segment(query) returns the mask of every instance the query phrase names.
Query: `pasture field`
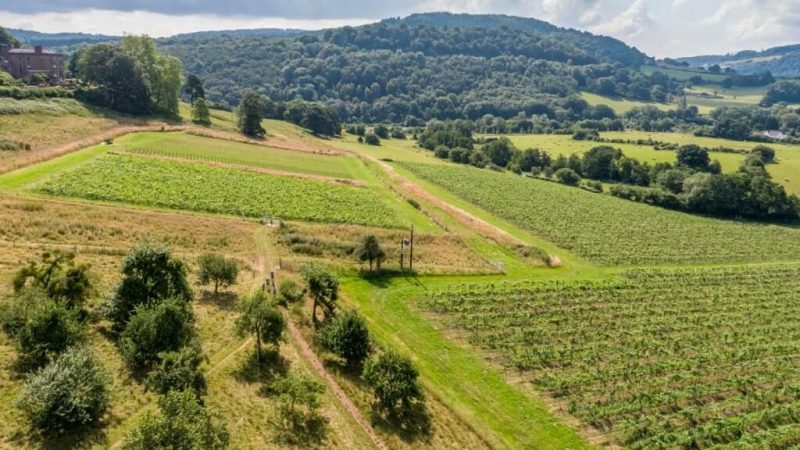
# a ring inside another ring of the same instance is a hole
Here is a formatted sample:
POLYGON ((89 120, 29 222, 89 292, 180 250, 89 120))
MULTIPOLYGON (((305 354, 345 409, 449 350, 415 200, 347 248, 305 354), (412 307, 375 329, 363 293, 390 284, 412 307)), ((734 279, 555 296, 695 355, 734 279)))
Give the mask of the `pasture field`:
MULTIPOLYGON (((516 147, 521 149, 536 148, 546 151, 555 157, 560 155, 569 156, 574 153, 581 154, 597 146, 606 145, 621 149, 625 155, 646 163, 653 164, 660 162, 676 163, 676 152, 669 150, 656 150, 652 146, 622 143, 623 144, 573 140, 571 135, 516 134, 514 135, 506 135, 516 147)), ((710 158, 719 160, 725 173, 737 170, 745 158, 743 155, 734 153, 710 152, 710 158)), ((648 139, 637 133, 608 133, 601 133, 602 137, 626 139, 648 139)))
POLYGON ((522 371, 534 386, 559 400, 570 414, 603 431, 617 443, 629 448, 786 448, 800 443, 800 426, 797 421, 800 398, 800 376, 796 369, 800 352, 798 333, 800 298, 800 264, 694 269, 638 269, 625 272, 620 280, 467 284, 428 294, 420 304, 448 326, 466 333, 468 342, 488 352, 501 355, 506 364, 522 371))
POLYGON ((764 95, 765 89, 764 87, 749 88, 745 87, 740 87, 724 88, 719 85, 698 85, 685 90, 687 97, 687 104, 697 106, 700 114, 710 114, 712 110, 725 106, 751 106, 759 104, 764 95))
MULTIPOLYGON (((577 141, 568 135, 545 135, 523 134, 521 135, 506 135, 519 149, 534 148, 544 150, 555 156, 561 155, 568 156, 574 153, 583 153, 598 145, 608 145, 622 150, 625 155, 652 164, 659 162, 667 162, 674 163, 676 159, 675 152, 667 150, 655 150, 652 146, 631 144, 603 143, 587 141, 577 141)), ((610 139, 639 140, 653 140, 681 145, 694 144, 709 148, 724 147, 735 149, 745 152, 749 151, 759 143, 746 142, 707 137, 697 137, 690 134, 678 133, 626 131, 624 132, 603 132, 600 136, 610 139)), ((768 170, 776 182, 780 183, 790 192, 800 195, 800 145, 778 144, 766 144, 776 150, 777 163, 767 165, 768 170)), ((712 160, 719 160, 725 173, 738 170, 745 158, 744 154, 712 151, 708 153, 712 160)))
POLYGON ((800 255, 800 228, 719 220, 667 210, 541 180, 532 179, 516 175, 454 165, 442 166, 404 163, 402 167, 425 180, 441 187, 487 211, 593 262, 613 265, 699 263, 771 261, 788 261, 800 255))
POLYGON ((324 182, 210 167, 200 164, 178 163, 125 156, 105 155, 48 179, 32 188, 37 192, 49 195, 128 203, 149 207, 167 208, 255 217, 276 217, 320 222, 351 223, 384 227, 400 227, 404 224, 397 212, 378 194, 366 189, 338 185, 324 182))
POLYGON ((703 79, 704 81, 714 83, 721 83, 727 76, 723 74, 715 74, 685 70, 676 69, 650 65, 641 66, 641 71, 648 75, 654 72, 661 72, 679 81, 687 81, 691 78, 697 76, 703 79))
POLYGON ((138 133, 127 135, 116 140, 114 150, 139 155, 149 155, 196 161, 229 164, 291 172, 305 173, 329 177, 351 179, 356 178, 358 173, 357 162, 354 157, 340 157, 287 150, 218 139, 210 139, 181 132, 182 133, 138 133))
POLYGON ((612 108, 617 115, 621 115, 636 107, 653 106, 664 111, 675 110, 677 107, 673 104, 650 102, 644 102, 632 100, 620 99, 611 98, 588 92, 581 92, 579 96, 592 106, 603 104, 612 108))

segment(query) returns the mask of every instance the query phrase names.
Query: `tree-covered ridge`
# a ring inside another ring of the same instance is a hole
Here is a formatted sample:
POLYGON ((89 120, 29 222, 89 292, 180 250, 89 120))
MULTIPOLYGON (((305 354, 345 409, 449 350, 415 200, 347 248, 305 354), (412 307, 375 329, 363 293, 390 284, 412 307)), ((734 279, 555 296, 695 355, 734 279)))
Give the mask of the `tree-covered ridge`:
POLYGON ((796 44, 771 48, 761 51, 748 50, 726 55, 707 55, 691 57, 678 58, 679 61, 685 62, 694 67, 718 65, 732 68, 741 73, 748 74, 769 71, 775 76, 784 77, 800 77, 800 44, 796 44))
POLYGON ((510 118, 522 112, 528 115, 546 110, 555 119, 555 110, 566 110, 563 98, 583 90, 638 99, 663 101, 669 94, 677 93, 678 86, 661 74, 645 75, 630 67, 645 58, 640 52, 627 47, 628 54, 617 57, 618 50, 603 51, 605 39, 569 30, 559 30, 548 34, 528 32, 509 27, 464 27, 408 25, 402 20, 391 20, 360 27, 346 27, 285 39, 259 37, 171 38, 159 41, 161 49, 180 58, 190 73, 195 73, 205 81, 209 101, 236 105, 246 90, 251 89, 273 101, 287 101, 298 98, 329 103, 344 120, 383 121, 403 122, 408 118, 419 120, 458 118, 477 118, 487 114, 510 118))

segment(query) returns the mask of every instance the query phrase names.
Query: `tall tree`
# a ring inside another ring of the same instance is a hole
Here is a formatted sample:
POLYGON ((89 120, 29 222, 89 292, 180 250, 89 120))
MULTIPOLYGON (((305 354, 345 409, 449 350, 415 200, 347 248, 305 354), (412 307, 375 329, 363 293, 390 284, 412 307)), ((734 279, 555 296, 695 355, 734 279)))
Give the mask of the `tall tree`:
POLYGON ((380 270, 381 264, 385 258, 385 253, 380 244, 376 236, 372 235, 366 235, 356 250, 356 255, 360 261, 368 261, 370 270, 371 272, 373 269, 373 263, 377 264, 377 269, 380 270))
POLYGON ((239 131, 246 136, 261 137, 267 133, 261 124, 263 117, 263 104, 261 96, 253 91, 247 91, 241 101, 237 110, 239 131))
POLYGON ((153 106, 157 111, 169 114, 177 114, 180 90, 182 85, 183 71, 182 63, 175 57, 159 53, 156 48, 155 41, 146 35, 138 36, 129 35, 124 38, 120 44, 124 53, 131 57, 141 72, 144 82, 148 89, 153 106))
POLYGON ((249 335, 255 336, 257 360, 262 361, 261 342, 277 345, 282 338, 286 325, 282 314, 262 290, 257 292, 242 299, 239 305, 239 316, 236 321, 236 330, 238 335, 242 337, 249 335))
POLYGON ((198 98, 193 102, 192 109, 192 118, 193 122, 200 125, 207 126, 211 125, 210 112, 206 100, 203 98, 198 98))
POLYGON ((228 259, 221 255, 212 253, 207 253, 202 255, 198 260, 198 264, 200 269, 199 276, 199 281, 203 284, 213 283, 214 287, 214 294, 217 294, 220 286, 225 287, 235 284, 239 270, 239 263, 234 259, 228 259))
POLYGON ((326 267, 315 264, 306 264, 302 270, 302 275, 307 284, 309 293, 312 297, 313 301, 312 314, 312 319, 315 324, 317 323, 317 307, 322 305, 326 318, 333 316, 338 295, 339 282, 336 276, 326 267))
POLYGON ((196 100, 201 99, 205 99, 205 92, 202 80, 198 76, 194 74, 187 75, 186 83, 184 89, 185 94, 189 96, 190 103, 194 106, 196 100))

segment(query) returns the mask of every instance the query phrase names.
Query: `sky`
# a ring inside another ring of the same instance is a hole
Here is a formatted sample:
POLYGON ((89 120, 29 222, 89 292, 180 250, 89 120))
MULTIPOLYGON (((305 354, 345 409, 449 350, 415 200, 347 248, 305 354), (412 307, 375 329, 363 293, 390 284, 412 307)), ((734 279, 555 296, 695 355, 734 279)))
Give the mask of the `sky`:
POLYGON ((363 24, 390 17, 401 17, 412 13, 438 11, 505 14, 542 19, 558 25, 616 37, 652 56, 670 57, 733 52, 746 49, 758 50, 779 45, 800 44, 800 0, 448 0, 394 0, 390 2, 370 0, 47 0, 0 0, 0 25, 11 28, 22 28, 45 32, 81 32, 120 35, 124 33, 145 34, 158 37, 193 31, 252 28, 290 28, 313 29, 363 24))

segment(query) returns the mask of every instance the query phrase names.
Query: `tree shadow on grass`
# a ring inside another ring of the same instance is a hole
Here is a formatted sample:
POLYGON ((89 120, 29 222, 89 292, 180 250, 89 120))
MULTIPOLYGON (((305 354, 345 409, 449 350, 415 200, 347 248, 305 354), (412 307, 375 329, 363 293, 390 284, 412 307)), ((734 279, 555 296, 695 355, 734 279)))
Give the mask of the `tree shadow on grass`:
POLYGON ((238 296, 235 292, 220 292, 215 295, 212 291, 204 290, 198 295, 197 299, 198 303, 211 305, 222 311, 231 311, 235 309, 238 296))
POLYGON ((35 429, 31 429, 27 432, 20 430, 7 437, 9 443, 16 447, 29 447, 43 450, 84 449, 88 449, 100 446, 104 447, 108 445, 108 437, 101 424, 93 425, 85 428, 66 431, 44 431, 35 429))
POLYGON ((313 415, 284 423, 282 423, 277 420, 272 420, 272 425, 276 432, 276 442, 283 445, 294 446, 301 448, 311 448, 323 444, 326 440, 329 422, 327 418, 319 414, 313 414, 313 415))
POLYGON ((237 381, 248 383, 260 383, 263 385, 259 390, 259 395, 266 395, 269 386, 276 377, 288 373, 291 363, 276 350, 262 349, 262 360, 258 360, 255 350, 251 351, 246 359, 238 366, 234 372, 234 376, 237 381))
POLYGON ((405 442, 410 444, 420 442, 428 444, 431 440, 432 434, 432 423, 430 415, 425 403, 421 401, 413 402, 408 408, 388 411, 383 411, 378 407, 373 405, 371 420, 375 426, 390 432, 396 435, 405 442))

